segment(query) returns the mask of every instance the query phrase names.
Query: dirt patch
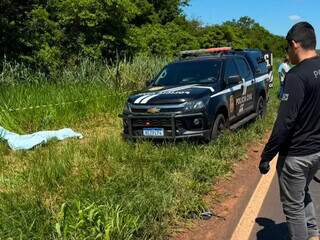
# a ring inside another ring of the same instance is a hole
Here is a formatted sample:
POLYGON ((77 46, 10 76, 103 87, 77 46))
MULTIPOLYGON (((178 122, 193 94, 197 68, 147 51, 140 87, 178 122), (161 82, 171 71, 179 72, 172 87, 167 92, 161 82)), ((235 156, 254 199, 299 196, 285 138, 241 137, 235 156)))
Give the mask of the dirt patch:
POLYGON ((215 216, 208 220, 197 220, 192 223, 192 226, 187 229, 179 230, 179 233, 172 237, 172 239, 177 240, 227 240, 231 238, 233 231, 237 224, 255 188, 255 187, 261 176, 258 171, 258 164, 260 160, 260 156, 266 142, 267 142, 269 134, 267 134, 265 138, 258 142, 250 145, 249 144, 247 153, 244 159, 234 164, 231 176, 219 179, 215 184, 212 191, 203 198, 215 216))

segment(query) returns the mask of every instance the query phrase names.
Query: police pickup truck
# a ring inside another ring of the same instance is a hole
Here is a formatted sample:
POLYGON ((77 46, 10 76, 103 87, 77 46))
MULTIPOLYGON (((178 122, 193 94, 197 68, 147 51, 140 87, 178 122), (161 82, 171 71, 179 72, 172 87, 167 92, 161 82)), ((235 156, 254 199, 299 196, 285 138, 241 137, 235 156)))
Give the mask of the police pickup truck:
POLYGON ((146 89, 129 96, 121 116, 123 120, 123 136, 127 139, 175 139, 197 137, 209 141, 216 138, 221 131, 227 128, 235 129, 253 119, 263 115, 266 109, 266 105, 270 78, 267 65, 263 53, 259 50, 250 49, 244 50, 233 50, 227 47, 185 51, 181 52, 181 57, 178 61, 168 64, 154 79, 147 83, 146 89))

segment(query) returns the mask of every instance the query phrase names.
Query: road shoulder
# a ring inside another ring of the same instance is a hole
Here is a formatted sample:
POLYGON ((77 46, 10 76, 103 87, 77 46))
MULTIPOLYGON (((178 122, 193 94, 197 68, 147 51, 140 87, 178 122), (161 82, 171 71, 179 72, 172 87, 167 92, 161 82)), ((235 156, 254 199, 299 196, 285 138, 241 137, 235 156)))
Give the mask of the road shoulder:
POLYGON ((171 239, 178 240, 196 240, 200 239, 205 240, 222 240, 231 239, 233 233, 257 185, 261 176, 258 171, 258 164, 260 160, 260 156, 267 138, 267 137, 258 142, 248 145, 246 157, 242 160, 234 164, 233 173, 230 177, 220 179, 216 181, 211 192, 203 198, 215 216, 208 220, 196 220, 192 222, 191 227, 181 230, 182 231, 171 239))

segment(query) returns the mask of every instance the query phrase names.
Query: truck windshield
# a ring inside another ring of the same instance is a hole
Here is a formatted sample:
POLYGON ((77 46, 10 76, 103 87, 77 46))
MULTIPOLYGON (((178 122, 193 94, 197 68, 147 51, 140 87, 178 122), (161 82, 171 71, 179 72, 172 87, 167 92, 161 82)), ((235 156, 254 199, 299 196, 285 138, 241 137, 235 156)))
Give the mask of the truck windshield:
POLYGON ((221 61, 217 60, 204 60, 200 61, 195 61, 175 63, 167 65, 160 73, 155 80, 153 85, 156 86, 187 85, 188 84, 208 84, 215 83, 219 77, 221 69, 221 61))

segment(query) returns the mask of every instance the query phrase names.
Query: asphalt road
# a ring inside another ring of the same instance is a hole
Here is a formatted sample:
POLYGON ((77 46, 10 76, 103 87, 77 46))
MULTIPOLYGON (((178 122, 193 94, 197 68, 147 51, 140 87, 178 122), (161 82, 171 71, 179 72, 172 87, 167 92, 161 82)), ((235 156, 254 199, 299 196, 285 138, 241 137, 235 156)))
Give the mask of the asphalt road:
MULTIPOLYGON (((275 176, 273 180, 265 200, 256 220, 256 223, 251 233, 250 240, 287 240, 287 227, 285 222, 285 218, 283 214, 279 197, 279 192, 277 180, 277 176, 275 176)), ((320 225, 320 184, 313 181, 310 185, 310 190, 311 194, 316 210, 319 227, 320 225)))

